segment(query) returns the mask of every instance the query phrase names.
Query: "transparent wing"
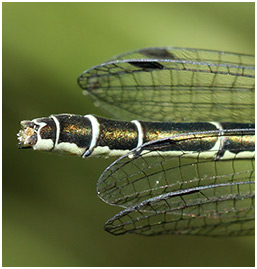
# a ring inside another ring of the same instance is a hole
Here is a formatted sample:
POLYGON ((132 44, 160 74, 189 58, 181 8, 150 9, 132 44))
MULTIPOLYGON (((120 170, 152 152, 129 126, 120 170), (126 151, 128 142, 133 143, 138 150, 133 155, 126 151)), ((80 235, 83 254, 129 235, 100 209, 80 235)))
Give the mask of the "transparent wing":
POLYGON ((144 235, 177 234, 203 235, 212 236, 254 235, 254 187, 251 181, 247 182, 243 176, 242 182, 235 183, 219 184, 204 187, 200 187, 166 195, 162 195, 145 201, 136 206, 126 209, 107 221, 105 225, 105 229, 112 234, 117 235, 128 233, 134 233, 144 235))
POLYGON ((97 100, 98 105, 116 118, 158 121, 217 121, 254 122, 254 93, 255 77, 254 56, 196 49, 174 48, 149 48, 121 55, 109 61, 85 71, 78 79, 79 84, 83 89, 97 100))
MULTIPOLYGON (((224 160, 217 158, 202 158, 201 146, 208 132, 200 134, 191 135, 191 139, 199 145, 199 151, 192 159, 192 154, 181 151, 175 156, 166 156, 162 153, 175 143, 178 148, 187 138, 183 136, 174 137, 148 143, 139 148, 133 150, 128 154, 121 157, 106 169, 100 178, 98 184, 98 195, 107 203, 127 208, 106 222, 106 230, 114 234, 135 233, 147 235, 166 234, 236 235, 251 234, 254 230, 254 157, 239 160, 235 154, 234 159, 224 160), (158 155, 154 157, 149 157, 154 153, 158 155), (135 154, 140 151, 143 154, 135 154)), ((240 148, 235 149, 239 152, 247 149, 251 153, 254 149, 254 145, 252 148, 242 143, 240 148)), ((234 135, 240 133, 232 131, 225 131, 224 135, 234 135)), ((221 137, 223 134, 217 132, 212 134, 221 137)), ((216 152, 218 156, 222 152, 216 152)))

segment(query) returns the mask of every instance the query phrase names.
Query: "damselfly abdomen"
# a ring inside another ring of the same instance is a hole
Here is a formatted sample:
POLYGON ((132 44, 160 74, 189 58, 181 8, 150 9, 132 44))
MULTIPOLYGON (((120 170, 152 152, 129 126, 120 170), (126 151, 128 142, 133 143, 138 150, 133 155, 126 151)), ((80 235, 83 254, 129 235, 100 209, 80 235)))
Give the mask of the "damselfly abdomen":
POLYGON ((100 106, 116 118, 130 120, 126 121, 111 120, 91 115, 82 116, 69 114, 61 114, 29 121, 22 121, 22 129, 18 135, 20 147, 31 147, 35 149, 75 154, 83 157, 98 156, 118 156, 119 158, 108 167, 101 176, 97 185, 98 195, 107 203, 126 208, 106 222, 105 229, 113 234, 135 233, 145 235, 168 234, 196 234, 213 236, 224 235, 249 235, 254 233, 254 169, 255 147, 254 102, 254 56, 205 50, 177 48, 151 48, 128 53, 120 56, 86 71, 79 77, 78 81, 83 90, 95 98, 100 106))

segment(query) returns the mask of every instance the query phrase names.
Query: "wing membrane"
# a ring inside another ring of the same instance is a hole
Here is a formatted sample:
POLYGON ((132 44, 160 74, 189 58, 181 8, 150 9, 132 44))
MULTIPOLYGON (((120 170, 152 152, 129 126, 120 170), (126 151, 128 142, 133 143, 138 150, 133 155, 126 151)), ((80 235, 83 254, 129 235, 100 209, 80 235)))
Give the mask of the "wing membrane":
MULTIPOLYGON (((174 137, 148 143, 143 145, 117 160, 105 170, 98 182, 98 194, 107 203, 128 208, 107 222, 106 229, 112 233, 117 234, 129 232, 149 235, 171 233, 177 234, 181 233, 217 235, 248 234, 253 233, 254 221, 254 159, 239 159, 221 160, 217 158, 201 158, 202 151, 200 147, 193 159, 192 154, 181 151, 175 156, 163 156, 163 151, 173 143, 177 146, 184 142, 185 136, 175 138, 174 137), (154 157, 149 157, 153 152, 158 154, 154 157), (137 156, 135 152, 143 152, 137 156), (133 153, 135 158, 129 158, 133 153), (143 153, 145 149, 149 150, 143 153)), ((203 138, 198 134, 192 138, 200 145, 203 138)), ((237 150, 245 150, 246 145, 242 144, 242 148, 237 150)), ((251 152, 255 148, 248 148, 251 152)), ((231 135, 235 132, 229 132, 231 135)))
MULTIPOLYGON (((105 170, 98 182, 98 194, 105 202, 127 208, 106 222, 105 229, 113 234, 134 233, 146 235, 165 234, 237 235, 248 235, 254 233, 254 158, 252 154, 247 155, 247 151, 253 152, 254 148, 243 143, 235 148, 229 148, 235 153, 234 158, 222 159, 224 153, 222 148, 205 151, 202 147, 208 132, 195 133, 154 141, 143 145, 118 159, 105 170), (162 154, 175 143, 177 148, 184 143, 186 139, 193 139, 199 146, 199 151, 193 153, 180 150, 174 156, 162 154), (245 159, 239 157, 241 151, 245 152, 245 159)), ((84 72, 78 79, 79 85, 96 100, 98 105, 116 118, 129 120, 133 119, 155 121, 193 122, 210 121, 253 123, 254 119, 255 61, 253 56, 226 52, 179 48, 149 48, 124 54, 84 72)), ((224 130, 213 135, 220 137, 238 135, 238 130, 224 130)), ((243 135, 247 135, 247 131, 243 135)))
POLYGON ((246 181, 244 176, 241 182, 233 183, 211 185, 204 187, 199 187, 165 195, 161 195, 124 210, 109 220, 105 225, 105 229, 109 232, 116 235, 127 233, 134 233, 144 235, 177 234, 205 235, 212 236, 250 235, 254 234, 254 187, 252 181, 246 181))
POLYGON ((203 50, 176 48, 152 48, 125 54, 113 59, 113 60, 92 68, 82 74, 78 80, 81 87, 96 99, 101 107, 117 118, 165 121, 219 121, 254 122, 254 56, 203 50))

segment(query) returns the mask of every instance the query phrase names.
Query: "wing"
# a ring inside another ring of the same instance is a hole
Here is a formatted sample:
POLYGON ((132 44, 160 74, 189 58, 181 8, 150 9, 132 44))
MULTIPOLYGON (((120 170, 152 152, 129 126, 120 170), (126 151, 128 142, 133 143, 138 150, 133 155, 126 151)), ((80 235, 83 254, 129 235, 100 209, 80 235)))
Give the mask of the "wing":
POLYGON ((116 118, 158 121, 175 121, 182 122, 213 121, 254 122, 254 95, 255 75, 254 56, 216 51, 179 48, 149 48, 121 55, 109 61, 85 71, 78 79, 78 83, 83 89, 97 100, 98 105, 116 118))
MULTIPOLYGON (((185 136, 168 138, 144 144, 139 148, 133 150, 128 154, 121 157, 106 169, 100 178, 98 184, 98 194, 105 202, 127 208, 109 220, 105 225, 105 229, 113 234, 134 233, 146 235, 167 234, 184 234, 219 235, 245 235, 254 233, 254 157, 239 159, 237 155, 232 159, 222 161, 218 158, 201 158, 203 151, 199 147, 199 152, 192 158, 193 154, 181 151, 175 156, 163 156, 162 152, 175 143, 178 148, 181 142, 185 143, 185 136), (149 157, 154 151, 159 156, 149 157), (143 152, 139 155, 135 153, 143 152)), ((245 151, 251 151, 255 149, 242 144, 240 148, 230 149, 238 152, 245 151)), ((191 138, 199 145, 203 144, 202 137, 197 134, 191 138)), ((233 132, 227 133, 223 135, 233 135, 233 132)), ((223 136, 220 133, 216 135, 223 136)))
POLYGON ((117 235, 128 233, 132 233, 144 235, 180 234, 219 236, 254 235, 255 214, 254 211, 254 193, 253 195, 254 186, 243 177, 243 181, 239 183, 232 183, 211 185, 206 187, 198 187, 175 193, 170 193, 167 195, 161 195, 143 202, 136 206, 124 210, 109 220, 105 225, 105 229, 112 234, 117 235), (214 192, 219 193, 224 193, 224 195, 212 196, 214 192))

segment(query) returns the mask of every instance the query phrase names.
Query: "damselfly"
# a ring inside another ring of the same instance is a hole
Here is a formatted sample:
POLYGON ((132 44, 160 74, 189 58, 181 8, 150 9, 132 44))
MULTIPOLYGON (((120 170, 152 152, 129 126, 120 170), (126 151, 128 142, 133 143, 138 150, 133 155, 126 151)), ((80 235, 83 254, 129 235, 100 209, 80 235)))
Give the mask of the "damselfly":
POLYGON ((135 233, 145 235, 171 234, 218 235, 249 235, 254 233, 254 147, 255 143, 254 106, 254 56, 196 49, 174 48, 149 48, 125 54, 83 72, 77 81, 84 91, 94 97, 100 107, 107 111, 115 117, 132 121, 111 120, 92 115, 81 116, 69 114, 62 114, 21 122, 22 128, 18 135, 20 147, 31 147, 36 150, 44 150, 75 154, 83 157, 96 156, 120 156, 102 174, 97 185, 98 195, 107 203, 126 208, 106 222, 105 229, 113 234, 135 233))

